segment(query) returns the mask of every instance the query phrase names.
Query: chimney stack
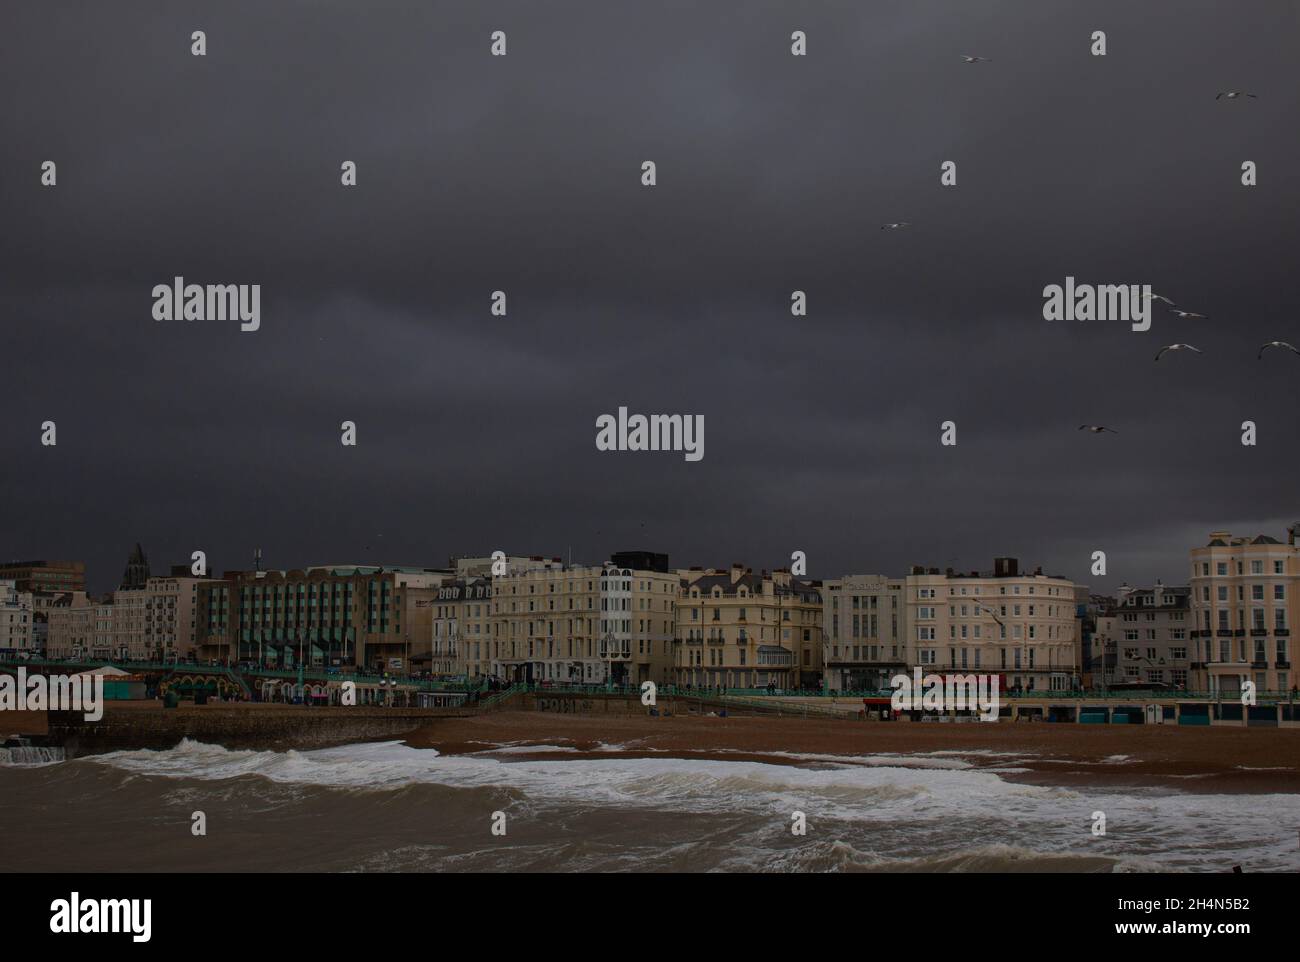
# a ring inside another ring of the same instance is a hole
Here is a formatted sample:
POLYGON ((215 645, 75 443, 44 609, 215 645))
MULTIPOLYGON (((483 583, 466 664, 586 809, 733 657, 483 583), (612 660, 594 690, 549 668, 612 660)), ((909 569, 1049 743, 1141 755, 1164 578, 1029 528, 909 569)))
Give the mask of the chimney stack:
POLYGON ((1018 563, 1018 559, 1013 557, 1002 557, 994 559, 994 571, 995 577, 1017 577, 1019 573, 1018 563))

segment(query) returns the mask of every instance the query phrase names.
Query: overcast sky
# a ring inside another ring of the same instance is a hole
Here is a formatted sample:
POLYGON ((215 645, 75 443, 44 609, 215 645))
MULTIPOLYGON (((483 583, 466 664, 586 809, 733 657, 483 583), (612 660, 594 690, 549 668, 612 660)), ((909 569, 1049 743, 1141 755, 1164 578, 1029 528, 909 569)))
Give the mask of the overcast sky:
POLYGON ((1255 356, 1264 340, 1300 341, 1296 294, 1300 80, 1297 7, 1274 2, 762 2, 410 2, 20 3, 0 13, 0 558, 84 558, 93 590, 113 588, 137 539, 158 569, 205 549, 215 570, 248 567, 258 546, 269 568, 352 561, 439 565, 451 554, 548 554, 595 562, 622 548, 666 551, 674 564, 781 566, 803 549, 811 577, 904 572, 910 563, 983 570, 1004 553, 1094 586, 1187 579, 1187 550, 1216 528, 1279 537, 1300 515, 1300 356, 1255 356), (1146 283, 1208 321, 1159 313, 1145 334, 1121 322, 1045 322, 1041 289, 1070 275, 1089 283, 1146 283), (635 412, 705 415, 705 457, 597 452, 595 419, 623 405, 635 412), (232 321, 153 321, 151 288, 179 274, 191 282, 262 284, 261 331, 243 334, 232 321), (1203 349, 1151 361, 1159 347, 1179 340, 1203 349), (1089 577, 1089 555, 1108 551, 1110 577, 1089 577), (808 292, 809 316, 790 316, 792 290, 808 292), (957 421, 958 446, 940 447, 940 422, 957 421), (1259 187, 1240 186, 1242 161, 1257 162, 1259 187), (508 317, 488 313, 494 289, 508 293, 508 317), (508 56, 489 56, 494 29, 508 33, 508 56), (789 54, 794 29, 808 33, 808 57, 789 54), (342 161, 358 164, 358 187, 340 186, 342 161), (358 446, 340 445, 341 421, 357 422, 358 446), (42 161, 57 162, 57 187, 39 185, 42 161), (957 187, 939 185, 942 161, 957 162, 957 187), (658 186, 640 186, 642 161, 657 162, 658 186), (1258 422, 1258 446, 1239 443, 1244 419, 1258 422), (194 29, 207 31, 207 57, 189 54, 194 29), (57 422, 57 447, 40 446, 42 421, 57 422), (1089 55, 1095 29, 1107 31, 1108 56, 1089 55), (1252 91, 1259 99, 1215 102, 1222 90, 1252 91), (1078 433, 1083 422, 1112 426, 1119 434, 1078 433))

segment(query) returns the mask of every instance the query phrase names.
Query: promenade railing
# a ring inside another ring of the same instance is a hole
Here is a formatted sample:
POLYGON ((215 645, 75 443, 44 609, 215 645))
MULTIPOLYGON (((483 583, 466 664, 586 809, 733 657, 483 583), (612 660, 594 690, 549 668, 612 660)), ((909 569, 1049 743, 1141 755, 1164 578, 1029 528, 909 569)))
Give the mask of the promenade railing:
POLYGON ((495 692, 477 701, 476 707, 480 709, 489 709, 497 706, 521 693, 528 690, 528 685, 518 684, 495 692))

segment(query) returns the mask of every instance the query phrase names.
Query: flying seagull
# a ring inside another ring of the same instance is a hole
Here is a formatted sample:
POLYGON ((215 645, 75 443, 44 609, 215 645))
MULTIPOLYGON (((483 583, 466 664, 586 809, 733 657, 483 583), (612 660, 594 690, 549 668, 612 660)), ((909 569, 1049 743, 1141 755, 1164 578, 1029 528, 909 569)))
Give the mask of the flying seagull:
POLYGON ((1163 301, 1172 307, 1176 304, 1170 299, 1162 295, 1153 293, 1143 293, 1142 298, 1147 300, 1156 299, 1163 301))
POLYGON ((1183 350, 1190 350, 1198 354, 1203 353, 1201 350, 1189 344, 1183 343, 1177 343, 1162 347, 1156 356, 1154 361, 1159 361, 1161 356, 1167 352, 1183 350))
POLYGON ((1208 316, 1200 313, 1199 313, 1174 309, 1170 309, 1169 313, 1174 313, 1183 319, 1192 318, 1204 319, 1208 316))
POLYGON ((1094 434, 1098 434, 1104 432, 1119 433, 1107 427, 1095 425, 1080 425, 1078 430, 1087 430, 1094 434))
POLYGON ((977 56, 962 55, 962 61, 967 64, 982 62, 991 62, 989 58, 977 56))
POLYGON ((881 229, 891 229, 889 230, 905 228, 911 224, 908 222, 895 222, 893 223, 888 223, 881 226, 881 229))
POLYGON ((1275 340, 1264 344, 1260 349, 1256 360, 1261 360, 1263 355, 1264 351, 1271 347, 1284 348, 1300 355, 1300 349, 1299 349, 1287 342, 1275 340))
POLYGON ((1227 92, 1221 92, 1216 96, 1216 100, 1225 98, 1231 100, 1237 99, 1243 97, 1248 97, 1253 99, 1257 99, 1257 94, 1235 91, 1229 91, 1227 92))

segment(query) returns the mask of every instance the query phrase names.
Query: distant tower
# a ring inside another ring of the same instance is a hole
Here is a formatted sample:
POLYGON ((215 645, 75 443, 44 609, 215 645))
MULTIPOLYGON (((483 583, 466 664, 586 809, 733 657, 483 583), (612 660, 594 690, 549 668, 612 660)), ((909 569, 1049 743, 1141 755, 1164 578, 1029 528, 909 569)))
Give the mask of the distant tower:
POLYGON ((259 572, 262 571, 262 552, 260 548, 255 548, 254 555, 254 570, 259 572))
POLYGON ((129 557, 120 588, 124 590, 143 589, 151 574, 148 559, 140 543, 137 543, 129 557))

